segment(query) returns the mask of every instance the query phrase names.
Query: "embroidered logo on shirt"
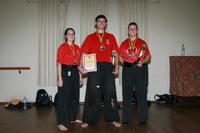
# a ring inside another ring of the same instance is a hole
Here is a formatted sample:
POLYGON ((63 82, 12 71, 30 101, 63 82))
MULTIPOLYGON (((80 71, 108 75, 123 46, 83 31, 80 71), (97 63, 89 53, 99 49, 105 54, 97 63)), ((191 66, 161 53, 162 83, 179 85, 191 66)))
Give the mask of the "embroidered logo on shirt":
POLYGON ((110 45, 110 43, 109 39, 106 39, 106 44, 110 45))

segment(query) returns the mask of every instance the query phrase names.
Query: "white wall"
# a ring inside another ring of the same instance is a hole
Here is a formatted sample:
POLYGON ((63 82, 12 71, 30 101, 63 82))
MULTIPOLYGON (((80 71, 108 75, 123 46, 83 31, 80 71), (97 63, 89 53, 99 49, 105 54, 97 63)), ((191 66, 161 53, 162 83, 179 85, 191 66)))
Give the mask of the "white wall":
POLYGON ((23 98, 23 96, 27 96, 27 98, 31 101, 35 100, 35 92, 37 88, 37 77, 38 57, 37 59, 38 51, 38 21, 37 4, 29 4, 24 0, 0 0, 0 67, 13 67, 20 66, 18 67, 24 66, 31 67, 31 71, 22 71, 22 74, 19 74, 18 71, 8 71, 0 70, 0 102, 8 101, 12 98, 23 98))
MULTIPOLYGON (((27 96, 29 101, 35 101, 36 90, 41 87, 37 86, 38 66, 38 7, 37 3, 27 3, 26 0, 0 0, 0 67, 15 66, 27 66, 31 67, 31 71, 22 71, 22 75, 15 71, 0 71, 0 102, 8 101, 12 98, 21 98, 25 95, 27 96)), ((152 61, 149 67, 149 88, 148 99, 153 101, 153 96, 157 93, 161 94, 169 92, 169 56, 176 55, 180 55, 180 51, 181 43, 184 43, 186 47, 186 55, 200 55, 200 35, 200 30, 199 26, 200 22, 200 0, 161 0, 159 4, 149 4, 148 36, 149 38, 148 42, 152 57, 152 61)), ((67 16, 68 18, 67 26, 75 29, 76 33, 76 44, 80 45, 80 4, 79 0, 69 0, 67 16)), ((117 0, 110 0, 108 5, 109 9, 108 18, 108 32, 113 33, 118 41, 120 35, 119 24, 119 10, 117 0)), ((119 82, 119 78, 116 79, 118 101, 122 101, 121 86, 119 82)), ((45 87, 48 93, 54 96, 57 90, 57 86, 53 86, 49 87, 45 87)), ((80 101, 84 101, 85 87, 81 88, 80 101)))
POLYGON ((184 43, 186 48, 186 55, 191 56, 193 55, 200 56, 200 25, 199 27, 200 21, 200 0, 161 0, 160 4, 149 4, 149 21, 148 25, 149 29, 149 45, 152 56, 152 61, 149 67, 149 76, 150 80, 149 89, 149 93, 148 98, 153 100, 153 96, 157 93, 161 94, 165 93, 169 93, 169 56, 176 56, 180 55, 181 49, 181 44, 184 43))

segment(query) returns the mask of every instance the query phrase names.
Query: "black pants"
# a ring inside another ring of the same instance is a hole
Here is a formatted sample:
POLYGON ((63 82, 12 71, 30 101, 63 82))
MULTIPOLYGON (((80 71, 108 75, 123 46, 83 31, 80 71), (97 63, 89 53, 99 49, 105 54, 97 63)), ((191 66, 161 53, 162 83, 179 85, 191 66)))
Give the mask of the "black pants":
POLYGON ((77 66, 72 66, 62 65, 62 71, 63 87, 58 87, 58 98, 57 115, 57 125, 63 124, 63 125, 70 121, 72 121, 76 120, 76 115, 78 107, 79 101, 79 90, 80 86, 79 79, 79 72, 77 66))
MULTIPOLYGON (((148 113, 147 94, 148 76, 148 70, 147 65, 143 65, 142 67, 137 67, 136 64, 132 64, 130 65, 124 65, 123 68, 122 78, 122 82, 123 106, 123 122, 129 122, 132 118, 132 109, 131 102, 133 95, 133 90, 135 87, 135 93, 137 102, 138 114, 138 120, 141 122, 147 121, 148 113)), ((123 64, 127 64, 126 62, 123 64)))
POLYGON ((108 122, 110 122, 114 121, 119 122, 119 117, 117 105, 116 91, 115 82, 115 78, 113 74, 112 73, 112 69, 113 67, 111 63, 108 63, 104 62, 102 63, 98 63, 97 66, 97 72, 92 72, 88 73, 88 77, 87 84, 85 102, 84 107, 83 118, 83 122, 86 123, 92 124, 96 123, 99 119, 101 102, 101 95, 103 92, 104 100, 104 120, 108 122))

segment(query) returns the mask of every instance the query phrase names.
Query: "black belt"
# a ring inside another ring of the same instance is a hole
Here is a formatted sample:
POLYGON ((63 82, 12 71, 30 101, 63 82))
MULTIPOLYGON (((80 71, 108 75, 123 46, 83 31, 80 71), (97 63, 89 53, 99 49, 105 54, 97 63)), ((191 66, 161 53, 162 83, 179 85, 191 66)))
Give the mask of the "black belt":
MULTIPOLYGON (((137 63, 135 62, 132 63, 124 61, 123 65, 126 67, 133 67, 137 66, 137 63)), ((143 64, 142 66, 147 66, 147 64, 143 64)))
POLYGON ((62 64, 62 68, 78 68, 78 65, 66 65, 62 64))
POLYGON ((132 67, 136 66, 136 63, 125 62, 125 60, 123 64, 125 67, 132 67))

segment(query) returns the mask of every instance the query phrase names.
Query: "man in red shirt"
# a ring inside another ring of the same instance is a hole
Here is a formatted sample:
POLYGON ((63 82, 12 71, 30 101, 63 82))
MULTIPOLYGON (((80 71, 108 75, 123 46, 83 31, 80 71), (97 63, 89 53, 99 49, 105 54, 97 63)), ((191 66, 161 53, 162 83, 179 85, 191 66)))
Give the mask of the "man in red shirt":
MULTIPOLYGON (((101 99, 101 94, 103 94, 104 98, 104 120, 108 122, 112 122, 112 123, 115 127, 119 127, 122 125, 118 122, 120 121, 118 112, 117 103, 116 91, 115 84, 115 74, 118 74, 118 54, 116 54, 118 51, 118 46, 115 38, 112 34, 105 32, 107 21, 106 17, 104 15, 100 15, 96 17, 95 22, 95 26, 97 30, 96 32, 89 35, 87 37, 83 43, 81 49, 82 52, 86 54, 90 54, 94 53, 96 54, 97 66, 97 71, 95 72, 89 72, 88 74, 88 78, 86 92, 86 93, 83 116, 83 122, 82 127, 85 128, 89 125, 87 124, 93 124, 97 122, 99 118, 100 113, 101 99), (115 67, 113 72, 113 70, 112 59, 113 61, 112 53, 115 53, 115 67)), ((88 73, 84 70, 82 64, 82 60, 79 69, 82 73, 83 74, 88 73)))
POLYGON ((120 45, 119 56, 120 61, 123 65, 122 84, 123 104, 123 125, 127 125, 130 121, 132 117, 131 100, 133 96, 133 89, 135 89, 135 93, 137 102, 138 112, 138 118, 141 124, 141 125, 145 125, 147 120, 148 115, 147 94, 148 76, 148 72, 147 63, 149 63, 151 56, 147 45, 145 41, 141 40, 138 36, 138 28, 137 23, 133 22, 128 25, 128 30, 129 38, 127 39, 120 45))

